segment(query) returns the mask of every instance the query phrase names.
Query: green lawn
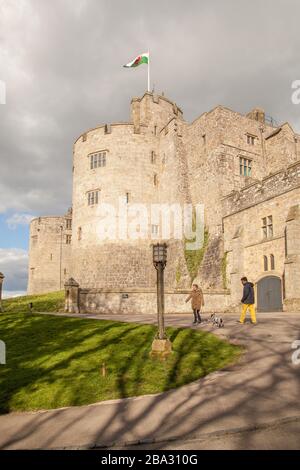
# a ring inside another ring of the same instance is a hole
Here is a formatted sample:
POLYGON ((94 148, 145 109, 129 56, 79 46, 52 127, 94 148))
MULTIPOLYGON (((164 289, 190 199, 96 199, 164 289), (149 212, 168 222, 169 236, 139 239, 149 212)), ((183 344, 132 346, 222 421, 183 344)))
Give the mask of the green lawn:
MULTIPOLYGON (((29 410, 48 409, 66 406, 87 404, 109 399, 161 392, 188 383, 238 360, 241 353, 241 349, 205 332, 188 329, 168 328, 168 334, 173 343, 174 352, 167 360, 151 359, 149 353, 156 330, 154 326, 84 319, 25 313, 14 313, 17 304, 22 311, 22 302, 16 300, 6 301, 4 305, 6 312, 0 315, 0 339, 6 343, 7 353, 7 365, 0 365, 0 413, 16 410, 29 410), (104 362, 108 373, 103 377, 101 371, 104 362)), ((31 300, 27 296, 25 304, 31 300)), ((59 302, 59 293, 55 302, 59 302)))
POLYGON ((32 302, 33 304, 33 311, 38 312, 59 312, 64 310, 64 291, 58 291, 45 294, 38 295, 22 296, 14 298, 4 299, 2 303, 4 311, 8 313, 25 313, 29 312, 29 303, 32 302))

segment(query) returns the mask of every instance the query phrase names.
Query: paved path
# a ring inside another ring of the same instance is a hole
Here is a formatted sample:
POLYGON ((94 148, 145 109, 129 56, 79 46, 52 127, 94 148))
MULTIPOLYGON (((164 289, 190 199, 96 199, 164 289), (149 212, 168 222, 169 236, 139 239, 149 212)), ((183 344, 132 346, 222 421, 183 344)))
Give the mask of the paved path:
MULTIPOLYGON (((300 413, 299 399, 300 385, 300 365, 294 365, 291 359, 292 353, 291 344, 300 337, 300 314, 270 313, 259 315, 259 323, 256 327, 250 324, 240 325, 236 323, 236 316, 228 314, 225 317, 225 328, 213 330, 215 334, 247 346, 247 351, 242 361, 233 367, 217 372, 184 387, 161 394, 128 399, 103 402, 98 404, 40 412, 13 413, 0 416, 0 448, 4 449, 31 448, 86 448, 116 445, 120 447, 141 441, 142 447, 156 440, 155 448, 171 448, 172 444, 167 442, 175 439, 186 449, 195 447, 188 447, 190 441, 195 446, 199 443, 215 441, 215 448, 263 448, 272 442, 272 428, 277 430, 273 437, 277 439, 276 448, 284 448, 289 441, 292 448, 300 447, 299 425, 300 413), (259 433, 264 429, 270 431, 269 441, 263 439, 259 447, 259 433), (228 434, 236 436, 239 429, 239 438, 228 440, 228 434), (280 438, 285 436, 280 447, 280 438), (254 432, 255 427, 260 431, 254 432)), ((151 323, 155 322, 155 316, 107 316, 101 315, 96 318, 112 318, 118 320, 151 323)), ((190 318, 186 315, 168 315, 166 319, 167 325, 182 326, 190 326, 190 318)), ((207 331, 212 330, 211 324, 207 323, 200 327, 207 331)))

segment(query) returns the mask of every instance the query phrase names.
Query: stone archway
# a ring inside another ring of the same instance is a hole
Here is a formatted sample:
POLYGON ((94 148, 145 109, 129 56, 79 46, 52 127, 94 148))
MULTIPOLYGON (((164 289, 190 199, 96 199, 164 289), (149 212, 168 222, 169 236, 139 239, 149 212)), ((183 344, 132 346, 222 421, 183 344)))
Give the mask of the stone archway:
POLYGON ((266 276, 259 280, 257 284, 257 310, 260 312, 268 312, 283 311, 282 296, 282 281, 280 277, 274 276, 266 276))

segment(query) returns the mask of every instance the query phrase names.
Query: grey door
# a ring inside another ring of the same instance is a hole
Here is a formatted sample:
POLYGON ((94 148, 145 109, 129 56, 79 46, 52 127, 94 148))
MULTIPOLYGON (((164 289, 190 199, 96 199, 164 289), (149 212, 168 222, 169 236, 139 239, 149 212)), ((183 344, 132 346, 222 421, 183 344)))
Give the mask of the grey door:
POLYGON ((269 312, 282 311, 282 291, 281 280, 279 277, 271 276, 267 276, 259 281, 257 285, 257 310, 261 312, 269 312))

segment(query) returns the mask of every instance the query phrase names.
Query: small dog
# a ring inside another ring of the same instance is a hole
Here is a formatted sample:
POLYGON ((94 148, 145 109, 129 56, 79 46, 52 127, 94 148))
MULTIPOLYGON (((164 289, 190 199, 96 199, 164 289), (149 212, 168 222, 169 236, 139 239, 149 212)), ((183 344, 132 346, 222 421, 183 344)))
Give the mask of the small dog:
POLYGON ((210 318, 213 325, 214 326, 218 327, 219 328, 220 328, 224 327, 224 323, 222 318, 215 315, 217 314, 213 313, 212 313, 210 318))

